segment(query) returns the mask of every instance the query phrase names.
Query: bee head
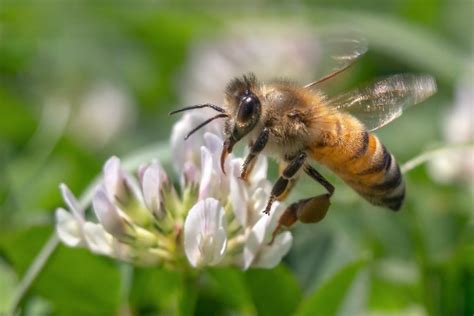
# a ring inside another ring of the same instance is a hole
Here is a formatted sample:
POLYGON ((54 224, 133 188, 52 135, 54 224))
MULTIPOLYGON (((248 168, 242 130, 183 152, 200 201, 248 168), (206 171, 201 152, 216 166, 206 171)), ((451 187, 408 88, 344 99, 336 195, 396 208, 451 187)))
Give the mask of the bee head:
POLYGON ((258 85, 256 78, 254 74, 249 74, 239 78, 233 79, 227 86, 225 93, 225 106, 229 114, 225 124, 225 128, 224 132, 226 138, 221 157, 221 167, 224 172, 224 164, 226 156, 231 153, 234 145, 253 130, 259 121, 261 114, 261 103, 257 95, 258 85))
POLYGON ((230 114, 225 126, 225 134, 235 143, 251 132, 258 122, 261 114, 261 103, 255 92, 258 88, 256 78, 252 73, 241 78, 236 78, 229 83, 226 89, 226 107, 230 114))
POLYGON ((187 139, 198 130, 216 119, 222 118, 226 118, 224 133, 226 138, 224 144, 221 159, 222 170, 224 171, 224 164, 226 156, 231 153, 234 145, 241 139, 253 130, 260 118, 261 112, 261 103, 256 92, 259 89, 255 75, 249 74, 241 78, 237 78, 231 81, 227 86, 225 96, 225 108, 209 103, 189 106, 170 112, 170 115, 191 110, 205 108, 210 108, 220 113, 208 119, 190 131, 184 138, 187 139))

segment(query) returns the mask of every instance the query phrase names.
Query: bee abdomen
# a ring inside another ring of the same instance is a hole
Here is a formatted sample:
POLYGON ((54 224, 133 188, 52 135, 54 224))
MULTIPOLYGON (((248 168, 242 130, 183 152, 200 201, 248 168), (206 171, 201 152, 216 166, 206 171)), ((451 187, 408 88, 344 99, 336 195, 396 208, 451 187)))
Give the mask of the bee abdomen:
POLYGON ((350 185, 361 195, 370 202, 375 205, 383 206, 396 211, 401 208, 405 194, 405 186, 399 166, 394 158, 376 136, 363 132, 369 136, 362 139, 368 144, 360 143, 355 155, 347 163, 341 173, 342 178, 350 185), (365 152, 361 154, 363 148, 366 148, 365 152))
POLYGON ((396 211, 401 208, 405 194, 405 186, 400 169, 395 159, 380 142, 376 136, 365 131, 361 131, 360 135, 345 135, 341 140, 337 148, 327 149, 319 148, 317 153, 313 153, 313 157, 330 168, 358 193, 372 204, 388 208, 396 211))

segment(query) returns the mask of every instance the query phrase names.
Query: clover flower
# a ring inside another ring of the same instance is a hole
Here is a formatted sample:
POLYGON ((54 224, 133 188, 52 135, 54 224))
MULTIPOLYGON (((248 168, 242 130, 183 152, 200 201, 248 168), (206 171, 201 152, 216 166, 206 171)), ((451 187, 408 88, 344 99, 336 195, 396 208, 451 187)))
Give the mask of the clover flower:
POLYGON ((291 232, 283 232, 277 235, 273 243, 269 244, 283 208, 275 202, 271 217, 261 214, 272 187, 266 178, 267 162, 264 157, 260 157, 248 182, 239 179, 243 159, 230 155, 225 163, 227 175, 221 173, 219 161, 223 140, 209 130, 218 131, 217 126, 210 126, 187 142, 183 139, 185 134, 199 119, 199 115, 186 115, 174 126, 171 139, 173 158, 173 165, 179 176, 179 184, 176 188, 161 165, 156 161, 140 166, 134 176, 122 170, 120 159, 114 156, 104 164, 102 181, 95 190, 92 201, 92 207, 97 221, 91 221, 65 184, 60 185, 62 195, 69 211, 59 208, 56 212, 56 231, 63 243, 72 247, 85 247, 97 254, 104 255, 139 265, 164 265, 175 267, 189 264, 194 267, 221 265, 232 265, 246 269, 253 266, 268 268, 276 266, 291 247, 292 237, 291 232))
POLYGON ((77 99, 71 103, 74 105, 73 114, 69 123, 69 131, 72 137, 81 145, 88 148, 97 150, 109 144, 135 124, 136 120, 136 106, 127 91, 118 85, 108 82, 98 82, 77 96, 77 99))
MULTIPOLYGON (((443 114, 443 122, 442 129, 443 137, 447 144, 471 144, 474 140, 474 112, 473 108, 474 90, 474 64, 466 64, 466 73, 461 78, 456 88, 454 102, 453 106, 449 108, 447 112, 443 114)), ((441 156, 432 159, 428 165, 428 170, 431 176, 440 183, 448 183, 456 181, 462 181, 474 187, 474 150, 471 148, 460 151, 450 151, 445 153, 441 156)))

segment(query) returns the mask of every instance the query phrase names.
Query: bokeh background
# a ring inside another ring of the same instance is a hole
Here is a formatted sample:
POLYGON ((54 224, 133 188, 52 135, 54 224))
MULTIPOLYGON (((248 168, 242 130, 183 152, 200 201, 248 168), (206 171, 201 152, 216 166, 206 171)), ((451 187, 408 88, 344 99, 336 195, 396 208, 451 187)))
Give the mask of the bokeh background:
MULTIPOLYGON (((354 66, 326 88, 333 94, 380 76, 403 72, 431 73, 438 82, 438 93, 426 102, 407 111, 401 118, 376 133, 401 163, 438 148, 445 148, 433 159, 406 173, 408 195, 404 209, 397 214, 370 206, 323 169, 324 173, 336 184, 336 194, 329 214, 322 223, 294 228, 294 246, 282 265, 274 270, 209 269, 201 272, 199 288, 191 302, 184 301, 187 279, 178 272, 161 269, 135 269, 80 249, 57 248, 20 304, 22 315, 443 315, 472 315, 474 311, 474 238, 473 203, 474 151, 457 148, 473 143, 473 97, 474 2, 470 0, 310 1, 262 1, 237 3, 179 1, 171 5, 156 1, 0 1, 0 315, 12 305, 19 282, 53 231, 55 208, 63 205, 57 185, 65 181, 78 196, 86 192, 107 158, 114 154, 129 162, 157 155, 170 171, 168 141, 174 120, 166 114, 175 107, 209 101, 219 102, 224 82, 251 69, 263 78, 287 75, 303 83, 317 77, 323 60, 315 36, 334 26, 357 30, 369 41, 369 52, 354 66)), ((289 198, 291 201, 321 189, 316 184, 303 180, 289 198)), ((275 165, 270 176, 276 178, 275 165)))

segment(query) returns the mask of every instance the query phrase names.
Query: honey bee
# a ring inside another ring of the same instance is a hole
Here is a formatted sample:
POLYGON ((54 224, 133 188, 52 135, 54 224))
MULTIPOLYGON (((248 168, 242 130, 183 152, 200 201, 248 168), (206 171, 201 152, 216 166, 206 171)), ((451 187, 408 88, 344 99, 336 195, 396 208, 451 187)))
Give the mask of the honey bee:
POLYGON ((329 74, 316 81, 303 86, 281 79, 270 83, 260 83, 252 73, 231 80, 226 87, 223 107, 212 104, 202 104, 175 110, 172 114, 193 109, 210 108, 220 113, 194 128, 187 137, 214 119, 225 118, 224 132, 225 138, 221 158, 221 166, 224 173, 224 161, 237 142, 246 141, 250 149, 242 167, 241 178, 246 180, 254 165, 258 155, 262 153, 274 157, 280 164, 280 175, 273 187, 264 212, 268 214, 274 201, 285 199, 302 171, 322 185, 328 193, 304 199, 290 204, 280 219, 279 226, 289 226, 298 221, 305 223, 316 223, 326 216, 335 187, 310 164, 311 160, 327 167, 371 204, 397 211, 401 208, 405 195, 405 186, 399 166, 394 157, 372 132, 396 119, 406 107, 422 102, 436 92, 436 82, 431 76, 422 74, 396 74, 376 81, 366 86, 328 98, 317 86, 348 68, 367 51, 366 42, 356 39, 345 40, 336 54, 331 56, 336 65, 329 74))

